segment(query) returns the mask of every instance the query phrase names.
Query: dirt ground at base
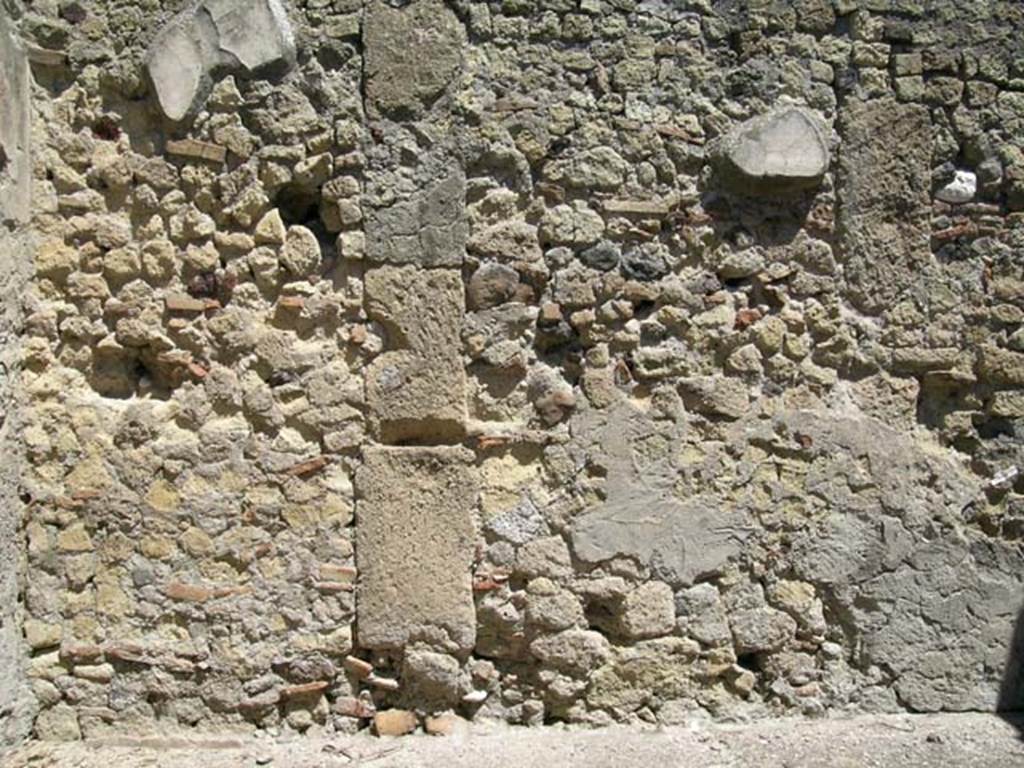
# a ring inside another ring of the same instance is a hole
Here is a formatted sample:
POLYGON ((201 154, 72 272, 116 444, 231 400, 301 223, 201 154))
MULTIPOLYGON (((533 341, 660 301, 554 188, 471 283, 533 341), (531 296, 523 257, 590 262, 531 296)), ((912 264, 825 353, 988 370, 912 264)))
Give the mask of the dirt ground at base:
POLYGON ((398 738, 378 738, 368 735, 281 739, 227 735, 146 737, 59 744, 34 742, 0 754, 1 768, 256 768, 339 768, 343 766, 372 766, 376 768, 460 768, 502 766, 513 768, 555 768, 559 766, 585 766, 589 768, 920 768, 1024 768, 1024 719, 1011 720, 985 714, 939 714, 878 716, 821 720, 784 719, 743 725, 694 724, 690 726, 645 729, 618 727, 600 730, 536 729, 479 726, 444 737, 417 735, 398 738))

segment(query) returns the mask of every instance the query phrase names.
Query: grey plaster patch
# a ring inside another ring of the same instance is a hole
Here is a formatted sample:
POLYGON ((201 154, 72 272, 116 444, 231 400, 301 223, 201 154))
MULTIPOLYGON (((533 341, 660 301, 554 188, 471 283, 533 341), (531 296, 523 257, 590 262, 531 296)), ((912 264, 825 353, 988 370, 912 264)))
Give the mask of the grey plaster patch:
MULTIPOLYGON (((638 444, 652 435, 654 429, 651 420, 625 402, 611 413, 597 440, 593 460, 603 464, 607 472, 605 503, 584 513, 573 525, 572 540, 575 555, 585 562, 595 563, 622 556, 635 558, 666 582, 676 585, 690 584, 698 577, 717 572, 739 553, 747 535, 744 515, 711 494, 679 500, 672 490, 674 467, 668 453, 652 461, 639 461, 638 444)), ((589 413, 575 422, 574 427, 582 433, 595 427, 589 413)))
POLYGON ((783 440, 800 434, 805 441, 811 466, 806 490, 825 501, 829 512, 820 523, 794 537, 791 556, 795 574, 825 590, 833 613, 850 636, 847 642, 860 649, 859 664, 885 669, 901 703, 916 711, 995 709, 1004 672, 1015 665, 1012 648, 1015 622, 1024 601, 1021 582, 1024 558, 1016 545, 989 539, 962 525, 960 510, 981 492, 979 482, 950 455, 931 450, 875 419, 811 411, 792 411, 779 414, 773 421, 774 432, 783 440), (986 658, 982 667, 970 660, 986 658))

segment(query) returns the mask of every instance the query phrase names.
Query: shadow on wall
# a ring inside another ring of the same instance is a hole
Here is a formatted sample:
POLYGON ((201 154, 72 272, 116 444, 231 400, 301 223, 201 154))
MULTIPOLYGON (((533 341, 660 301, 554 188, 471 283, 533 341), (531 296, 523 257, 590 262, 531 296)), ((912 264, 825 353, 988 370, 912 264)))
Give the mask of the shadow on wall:
POLYGON ((1008 656, 997 704, 997 710, 1002 717, 1017 729, 1019 738, 1024 739, 1024 608, 1018 615, 1008 652, 1008 656))

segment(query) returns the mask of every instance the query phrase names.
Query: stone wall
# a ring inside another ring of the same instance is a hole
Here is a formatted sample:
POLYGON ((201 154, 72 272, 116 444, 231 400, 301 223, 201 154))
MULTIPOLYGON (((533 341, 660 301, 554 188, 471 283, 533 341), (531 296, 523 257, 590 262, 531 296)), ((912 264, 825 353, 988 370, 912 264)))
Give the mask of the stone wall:
POLYGON ((0 371, 0 681, 0 746, 16 741, 29 733, 34 715, 34 703, 25 678, 25 650, 22 635, 22 588, 25 562, 20 531, 23 507, 19 492, 22 455, 19 437, 22 415, 17 373, 20 363, 22 316, 21 300, 31 275, 32 235, 26 226, 30 213, 31 183, 29 70, 24 48, 18 40, 12 23, 14 8, 0 4, 0 201, 0 371))
POLYGON ((609 0, 204 0, 151 4, 127 0, 32 2, 15 22, 33 63, 32 248, 6 248, 8 279, 31 270, 28 286, 13 291, 1 337, 12 340, 20 311, 21 470, 0 482, 6 525, 25 507, 19 557, 0 555, 8 579, 24 558, 24 661, 44 740, 177 726, 355 730, 374 721, 379 732, 450 728, 442 713, 523 723, 680 722, 692 717, 991 709, 1022 704, 1008 676, 1024 578, 1024 260, 1024 9, 1016 2, 609 0))

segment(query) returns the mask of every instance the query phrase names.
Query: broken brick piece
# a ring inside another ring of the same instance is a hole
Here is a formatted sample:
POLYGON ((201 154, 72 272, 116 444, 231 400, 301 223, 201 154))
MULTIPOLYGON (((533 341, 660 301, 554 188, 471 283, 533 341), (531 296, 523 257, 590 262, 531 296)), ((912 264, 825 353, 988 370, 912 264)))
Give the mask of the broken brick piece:
POLYGON ((194 362, 189 362, 186 367, 192 375, 199 379, 203 379, 208 375, 208 371, 202 366, 194 362))
POLYGON ((343 716, 363 719, 373 717, 376 711, 373 707, 354 697, 341 697, 335 701, 333 709, 338 714, 343 716))
POLYGON ((297 464, 286 470, 285 474, 295 477, 301 477, 310 474, 319 470, 326 466, 329 462, 329 457, 321 455, 312 459, 297 464))
POLYGON ((165 298, 165 306, 168 311, 195 312, 204 312, 207 308, 207 301, 184 295, 172 295, 165 298))
POLYGON ((316 582, 314 586, 319 591, 329 593, 354 592, 356 587, 352 584, 335 582, 316 582))
POLYGON ((756 309, 741 309, 736 313, 735 326, 736 330, 742 330, 752 325, 762 318, 761 312, 756 309))
POLYGON ((107 644, 103 646, 103 654, 108 661, 117 661, 141 664, 149 664, 150 662, 146 654, 145 649, 138 645, 131 643, 119 643, 117 644, 107 644))
POLYGON ((171 140, 166 143, 166 152, 171 155, 200 159, 222 164, 226 159, 227 149, 218 145, 208 142, 192 139, 183 139, 181 140, 171 140))
POLYGON ((95 662, 103 658, 103 649, 99 646, 94 644, 76 643, 70 643, 72 644, 62 645, 59 652, 61 660, 76 664, 95 662))
POLYGON ((319 695, 329 687, 329 682, 325 681, 316 681, 285 687, 279 690, 281 699, 293 699, 319 695))
POLYGON ((669 214, 669 207, 664 203, 656 201, 642 200, 613 199, 603 201, 602 206, 606 213, 642 215, 661 217, 669 214))
POLYGON ((382 690, 393 691, 399 690, 400 686, 398 681, 391 678, 380 677, 372 674, 366 678, 366 682, 372 686, 382 690))
POLYGON ((326 581, 334 581, 346 583, 354 583, 358 573, 356 568, 352 566, 342 566, 327 564, 321 564, 319 568, 319 578, 326 581))
POLYGON ((347 656, 343 663, 345 669, 360 679, 365 679, 370 677, 373 673, 374 668, 372 664, 356 657, 352 656, 347 656))
POLYGON ((177 601, 203 603, 215 596, 212 590, 201 585, 187 584, 179 582, 171 582, 164 588, 164 594, 171 599, 177 601))

